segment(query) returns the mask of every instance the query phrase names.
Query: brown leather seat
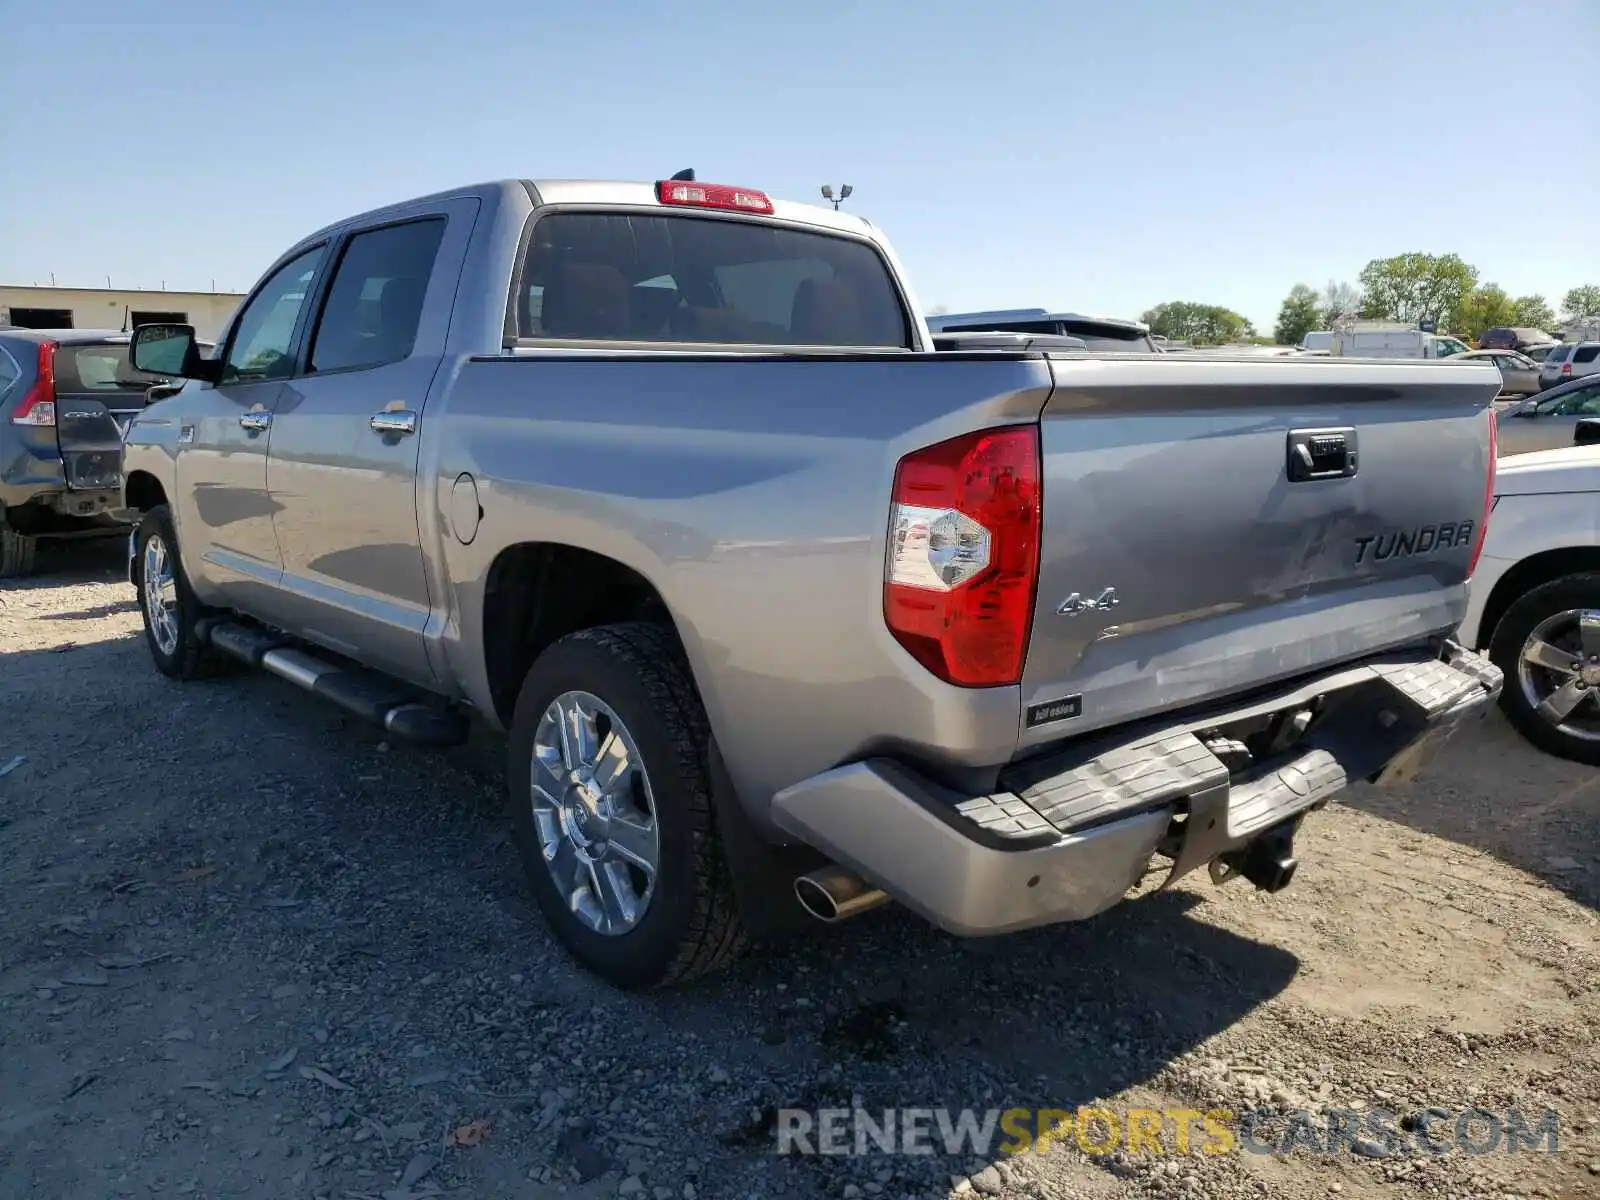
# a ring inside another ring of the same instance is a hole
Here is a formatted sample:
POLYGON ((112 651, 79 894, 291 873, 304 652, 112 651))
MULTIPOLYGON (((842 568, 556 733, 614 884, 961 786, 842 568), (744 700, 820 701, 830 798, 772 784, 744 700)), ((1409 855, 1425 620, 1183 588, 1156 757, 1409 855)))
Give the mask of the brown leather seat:
POLYGON ((546 336, 599 339, 626 339, 631 333, 629 289, 623 274, 614 267, 595 264, 568 263, 554 269, 543 291, 540 324, 546 336))
POLYGON ((839 282, 812 278, 802 281, 796 290, 791 310, 790 341, 801 344, 826 345, 849 345, 860 341, 860 310, 854 290, 839 282))

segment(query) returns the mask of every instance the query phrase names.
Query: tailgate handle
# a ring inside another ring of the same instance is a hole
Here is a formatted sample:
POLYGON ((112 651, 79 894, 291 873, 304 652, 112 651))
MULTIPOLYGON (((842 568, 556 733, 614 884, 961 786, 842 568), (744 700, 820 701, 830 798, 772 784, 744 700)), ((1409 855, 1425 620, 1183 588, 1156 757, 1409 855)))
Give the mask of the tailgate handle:
POLYGON ((1291 430, 1288 435, 1287 471, 1290 482, 1354 477, 1358 469, 1357 435, 1354 428, 1342 428, 1291 430))

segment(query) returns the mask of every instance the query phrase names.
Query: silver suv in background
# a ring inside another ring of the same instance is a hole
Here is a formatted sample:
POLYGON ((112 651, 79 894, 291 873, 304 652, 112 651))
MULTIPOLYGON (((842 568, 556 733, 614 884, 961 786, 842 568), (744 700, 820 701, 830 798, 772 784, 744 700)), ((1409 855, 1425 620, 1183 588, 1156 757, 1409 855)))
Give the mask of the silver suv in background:
POLYGON ((90 329, 8 329, 0 330, 0 579, 27 575, 33 568, 38 540, 126 533, 126 528, 113 514, 120 503, 122 434, 134 414, 145 408, 151 388, 171 381, 134 370, 128 363, 128 332, 90 329))
POLYGON ((1600 341, 1581 341, 1559 345, 1551 349, 1543 361, 1540 372, 1540 388, 1549 388, 1600 371, 1600 341))
POLYGON ((1006 332, 1068 336, 1082 339, 1087 349, 1095 352, 1159 353, 1147 326, 1140 322, 1113 317, 1072 313, 1051 313, 1041 308, 943 314, 927 317, 927 326, 932 333, 975 333, 1006 332))

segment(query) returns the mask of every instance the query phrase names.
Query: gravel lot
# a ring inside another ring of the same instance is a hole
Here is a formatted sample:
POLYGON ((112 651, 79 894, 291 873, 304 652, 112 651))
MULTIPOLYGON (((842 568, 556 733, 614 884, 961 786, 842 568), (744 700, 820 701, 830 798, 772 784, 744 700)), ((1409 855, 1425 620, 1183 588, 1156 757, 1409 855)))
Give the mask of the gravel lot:
POLYGON ((751 955, 726 975, 674 994, 626 997, 577 972, 542 931, 505 832, 494 739, 443 756, 396 746, 267 676, 176 686, 153 671, 115 545, 81 546, 46 557, 40 578, 0 588, 0 772, 0 858, 0 1197, 589 1197, 940 1197, 951 1194, 1059 1197, 1600 1196, 1600 1068, 1595 907, 1600 903, 1600 774, 1533 753, 1496 720, 1411 790, 1358 792, 1308 823, 1296 885, 1275 898, 1199 879, 1086 924, 974 944, 948 939, 894 908, 751 955), (1562 1117, 1556 1154, 1465 1154, 1091 1155, 1068 1143, 1043 1156, 782 1158, 773 1153, 772 1108, 847 1105, 1074 1108, 1094 1101, 1155 1107, 1556 1108, 1562 1117))

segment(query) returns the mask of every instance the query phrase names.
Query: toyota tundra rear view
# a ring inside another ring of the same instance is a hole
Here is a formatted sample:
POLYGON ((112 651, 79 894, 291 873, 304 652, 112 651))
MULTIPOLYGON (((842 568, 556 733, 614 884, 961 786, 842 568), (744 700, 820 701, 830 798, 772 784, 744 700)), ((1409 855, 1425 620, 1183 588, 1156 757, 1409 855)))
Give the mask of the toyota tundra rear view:
POLYGON ((891 900, 962 936, 1092 917, 1156 870, 1169 885, 1199 867, 1276 891, 1293 877, 1298 824, 1352 782, 1407 779, 1500 689, 1498 670, 1453 642, 1492 497, 1495 370, 1476 364, 1170 356, 931 339, 893 252, 876 228, 850 214, 777 201, 760 191, 679 178, 649 183, 515 180, 458 189, 359 215, 307 236, 268 270, 207 358, 184 325, 136 330, 134 366, 196 381, 136 417, 125 445, 124 503, 143 515, 129 555, 155 667, 180 679, 249 664, 419 743, 458 742, 475 719, 505 733, 510 813, 534 898, 567 950, 621 986, 670 984, 725 962, 751 934, 854 916, 891 900))

